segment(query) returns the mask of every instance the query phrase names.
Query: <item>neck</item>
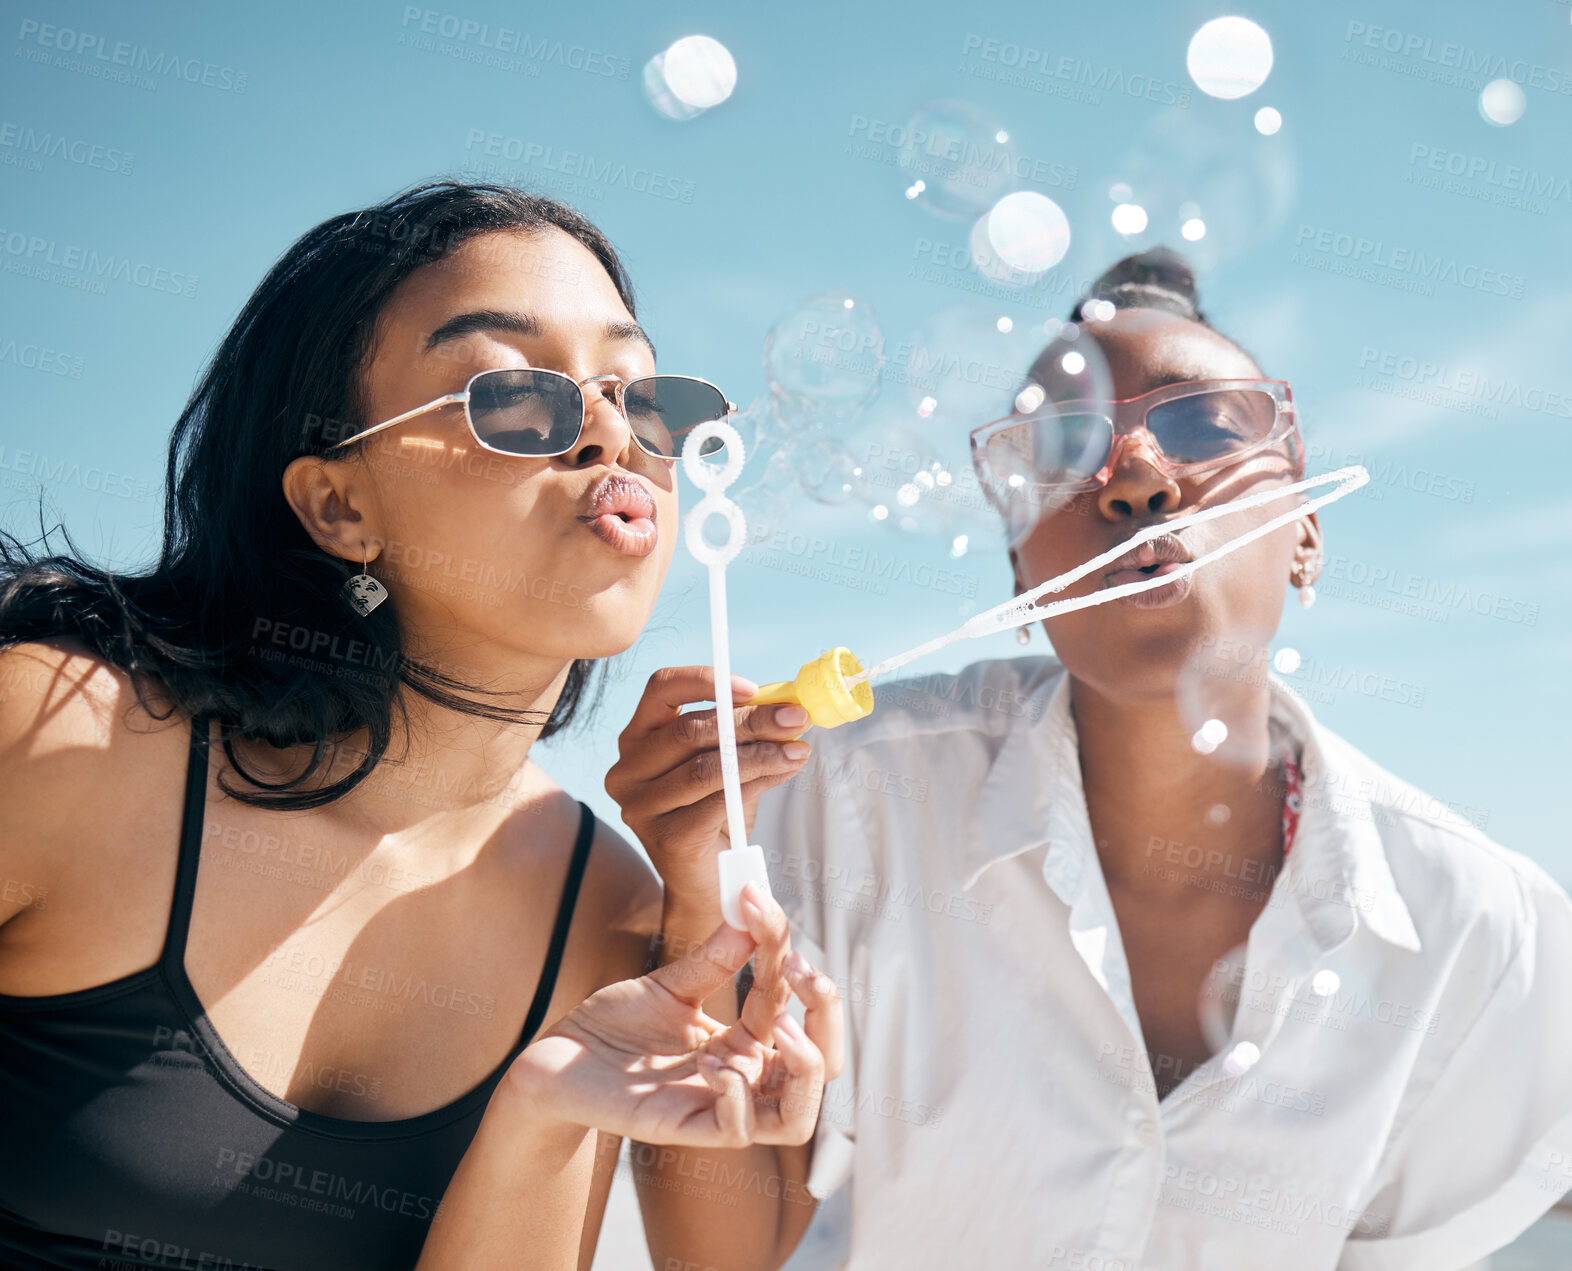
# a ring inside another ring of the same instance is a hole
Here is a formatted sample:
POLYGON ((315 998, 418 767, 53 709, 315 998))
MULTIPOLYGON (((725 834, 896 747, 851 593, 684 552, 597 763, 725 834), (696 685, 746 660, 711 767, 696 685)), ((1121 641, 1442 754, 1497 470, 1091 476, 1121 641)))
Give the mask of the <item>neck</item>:
MULTIPOLYGON (((385 755, 367 778, 331 806, 336 817, 360 829, 388 835, 438 816, 492 815, 515 805, 546 780, 529 762, 532 747, 561 693, 571 664, 545 659, 527 659, 522 667, 516 655, 502 651, 512 665, 504 672, 503 657, 478 658, 471 653, 462 658, 464 671, 447 673, 500 692, 493 696, 459 693, 485 704, 536 712, 539 723, 504 723, 443 707, 405 687, 402 691, 403 710, 395 703, 391 713, 391 733, 385 755)), ((287 779, 304 771, 313 753, 309 744, 283 750, 247 743, 242 747, 247 769, 267 780, 287 779)), ((311 779, 310 788, 319 788, 349 776, 363 762, 371 744, 369 730, 363 728, 329 746, 327 766, 311 779)), ((455 663, 428 658, 439 669, 455 663)))
POLYGON ((1281 796, 1271 775, 1273 761, 1268 728, 1270 696, 1266 685, 1228 685, 1226 699, 1214 707, 1228 726, 1227 742, 1212 754, 1199 754, 1192 741, 1197 728, 1182 718, 1172 695, 1143 700, 1114 697, 1072 677, 1071 689, 1087 810, 1109 888, 1175 900, 1203 895, 1196 883, 1215 877, 1269 882, 1281 866, 1281 796))

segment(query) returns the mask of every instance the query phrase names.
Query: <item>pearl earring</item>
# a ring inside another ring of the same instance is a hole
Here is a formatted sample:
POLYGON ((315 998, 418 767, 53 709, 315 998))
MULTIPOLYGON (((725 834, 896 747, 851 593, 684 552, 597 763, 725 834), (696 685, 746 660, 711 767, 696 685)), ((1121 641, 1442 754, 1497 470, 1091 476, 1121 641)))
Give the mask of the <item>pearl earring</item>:
POLYGON ((1026 626, 1016 627, 1015 637, 1018 643, 1024 646, 1030 644, 1030 634, 1029 630, 1026 626))
POLYGON ((363 542, 363 570, 347 580, 341 590, 348 604, 362 617, 367 616, 387 598, 388 593, 381 583, 367 572, 369 560, 366 556, 366 547, 363 542))
POLYGON ((1294 584, 1298 590, 1298 598, 1300 606, 1304 609, 1308 610, 1314 605, 1317 597, 1314 586, 1308 581, 1309 570, 1307 565, 1302 564, 1296 567, 1294 578, 1294 584))

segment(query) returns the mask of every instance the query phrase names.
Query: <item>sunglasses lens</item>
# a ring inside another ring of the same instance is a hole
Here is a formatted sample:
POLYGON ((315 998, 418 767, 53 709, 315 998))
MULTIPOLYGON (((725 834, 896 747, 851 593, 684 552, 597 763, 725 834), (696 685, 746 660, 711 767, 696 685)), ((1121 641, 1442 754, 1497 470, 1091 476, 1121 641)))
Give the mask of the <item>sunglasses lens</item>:
POLYGON ((1184 464, 1206 462, 1227 457, 1268 437, 1277 421, 1277 402, 1271 393, 1263 390, 1230 389, 1197 393, 1158 404, 1149 411, 1146 425, 1166 457, 1173 463, 1184 464))
POLYGON ((543 456, 565 453, 579 434, 583 411, 582 399, 579 388, 565 376, 528 370, 500 370, 482 374, 471 383, 469 409, 476 433, 484 444, 505 452, 525 456, 543 456))
POLYGON ((1039 414, 996 432, 987 443, 988 464, 997 478, 1010 488, 1019 489, 1029 485, 1056 486, 1078 484, 1098 472, 1108 457, 1113 435, 1112 423, 1104 416, 1090 413, 1066 413, 1048 412, 1039 414))
MULTIPOLYGON (((654 455, 671 458, 680 452, 683 436, 698 424, 725 418, 727 411, 726 398, 717 388, 686 376, 656 375, 632 381, 625 387, 623 398, 630 429, 641 448, 654 455)), ((719 438, 710 438, 701 448, 701 455, 712 455, 724 449, 724 442, 719 438)))

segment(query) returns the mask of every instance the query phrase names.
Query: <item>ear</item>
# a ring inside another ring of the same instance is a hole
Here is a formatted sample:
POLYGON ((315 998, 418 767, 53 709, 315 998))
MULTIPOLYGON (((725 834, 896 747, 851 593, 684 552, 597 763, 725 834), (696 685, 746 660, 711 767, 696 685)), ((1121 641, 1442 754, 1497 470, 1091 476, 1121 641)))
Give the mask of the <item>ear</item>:
POLYGON ((1297 521, 1300 532, 1300 540, 1294 550, 1294 575, 1302 580, 1302 584, 1313 584, 1319 576, 1323 561, 1323 541, 1317 513, 1313 512, 1297 521))
POLYGON ((377 530, 377 516, 367 514, 374 503, 364 469, 357 463, 303 455, 288 464, 281 480, 284 496, 307 533, 324 552, 359 565, 380 555, 383 537, 377 530))

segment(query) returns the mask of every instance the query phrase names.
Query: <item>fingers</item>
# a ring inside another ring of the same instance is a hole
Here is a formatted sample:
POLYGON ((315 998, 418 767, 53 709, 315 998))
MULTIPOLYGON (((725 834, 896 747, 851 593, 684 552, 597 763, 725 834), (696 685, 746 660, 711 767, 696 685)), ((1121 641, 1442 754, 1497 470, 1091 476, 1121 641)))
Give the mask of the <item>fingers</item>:
POLYGON ((696 1008, 721 987, 732 980, 754 951, 756 941, 750 933, 737 931, 723 922, 705 942, 682 956, 649 973, 649 979, 661 985, 680 1000, 696 1008))
POLYGON ((844 1063, 844 1011, 839 992, 830 976, 815 971, 801 953, 793 952, 786 959, 784 969, 793 991, 806 1008, 804 1025, 807 1036, 823 1057, 825 1080, 832 1080, 840 1074, 844 1063))
POLYGON ((706 1133, 711 1132, 720 1140, 714 1145, 739 1148, 755 1141, 756 1128, 748 1082, 740 1072, 727 1066, 710 1053, 700 1053, 697 1057, 697 1070, 717 1096, 713 1108, 713 1130, 705 1126, 706 1133))
MULTIPOLYGON (((685 704, 714 701, 715 682, 713 668, 706 666, 661 668, 652 675, 628 726, 624 731, 623 738, 637 743, 650 733, 670 722, 685 704)), ((734 700, 745 700, 757 694, 758 686, 744 677, 733 675, 731 679, 734 700)))
POLYGON ((825 1060, 818 1047, 790 1014, 783 1012, 772 1022, 777 1061, 772 1077, 770 1097, 774 1115, 759 1118, 753 1140, 764 1143, 801 1144, 811 1139, 816 1125, 826 1080, 825 1060))
POLYGON ((788 920, 779 903, 752 882, 743 887, 740 906, 750 936, 756 944, 753 984, 743 1005, 740 1021, 755 1040, 768 1043, 774 1028, 774 1022, 788 1001, 792 990, 785 977, 783 964, 791 952, 788 920))

